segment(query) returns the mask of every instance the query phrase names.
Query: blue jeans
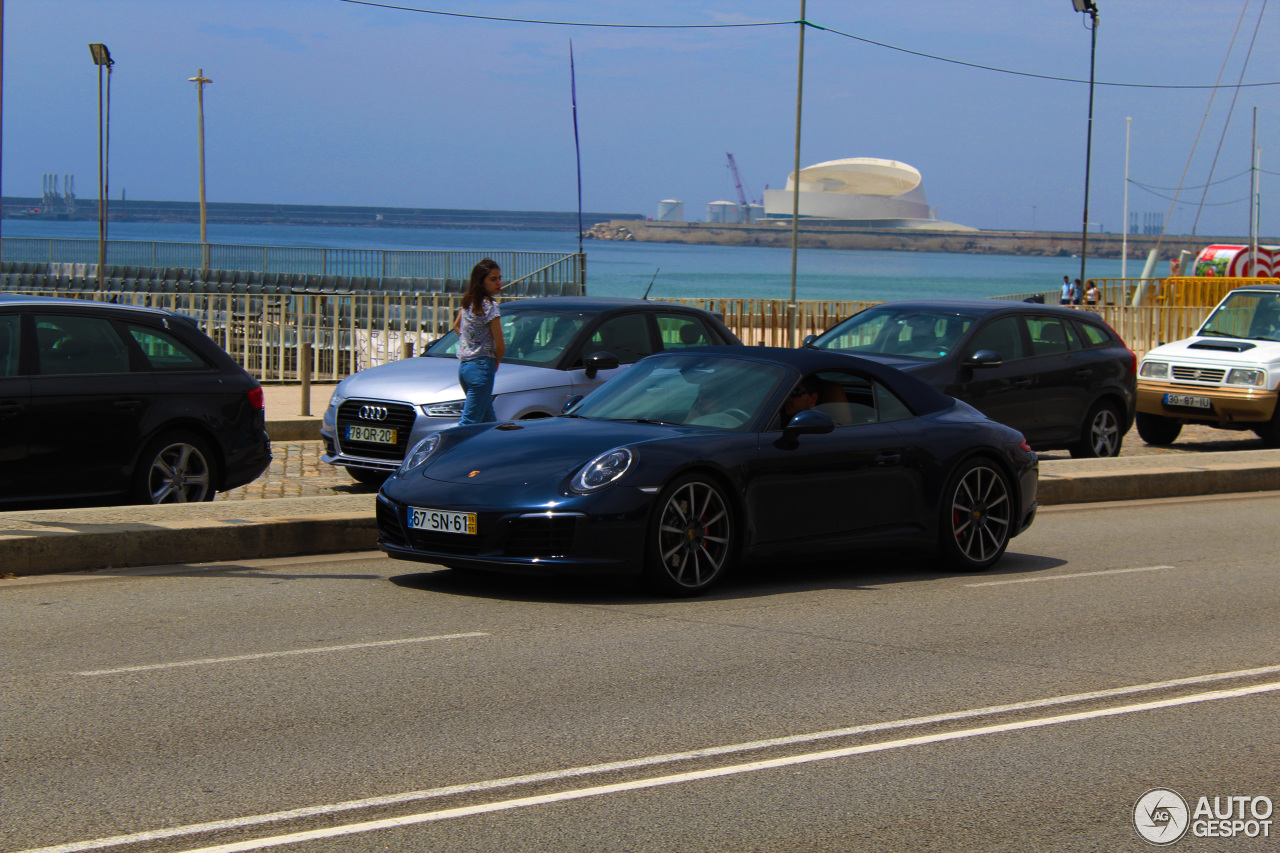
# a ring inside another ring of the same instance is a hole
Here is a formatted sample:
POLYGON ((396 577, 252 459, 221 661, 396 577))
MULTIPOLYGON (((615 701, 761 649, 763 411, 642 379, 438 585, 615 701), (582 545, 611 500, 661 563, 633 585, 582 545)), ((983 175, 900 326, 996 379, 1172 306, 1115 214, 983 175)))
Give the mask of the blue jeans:
POLYGON ((493 422, 497 420, 492 404, 493 388, 496 370, 496 360, 491 357, 482 357, 461 362, 459 368, 459 381, 465 394, 465 401, 459 425, 493 422))

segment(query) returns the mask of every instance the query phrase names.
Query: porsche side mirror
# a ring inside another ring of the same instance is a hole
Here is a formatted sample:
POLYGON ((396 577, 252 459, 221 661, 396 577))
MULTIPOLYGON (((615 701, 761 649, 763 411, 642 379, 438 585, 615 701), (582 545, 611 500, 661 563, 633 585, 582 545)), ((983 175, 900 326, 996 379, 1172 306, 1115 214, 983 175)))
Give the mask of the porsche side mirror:
POLYGON ((998 367, 1003 363, 1003 359, 1000 353, 996 351, 988 349, 976 351, 964 359, 962 363, 964 367, 977 368, 998 367))
POLYGON ((565 402, 561 412, 562 414, 566 413, 576 406, 584 399, 584 395, 571 395, 565 402))
POLYGON ((619 367, 619 359, 614 354, 607 352, 601 351, 592 354, 586 358, 584 365, 587 378, 594 378, 599 370, 613 369, 619 367))
POLYGON ((783 429, 784 439, 790 442, 795 442, 800 435, 823 434, 831 433, 834 429, 834 420, 826 413, 816 409, 809 409, 797 413, 783 429))
POLYGON ((816 342, 818 336, 814 334, 809 334, 804 337, 801 343, 802 348, 810 346, 815 340, 816 342))

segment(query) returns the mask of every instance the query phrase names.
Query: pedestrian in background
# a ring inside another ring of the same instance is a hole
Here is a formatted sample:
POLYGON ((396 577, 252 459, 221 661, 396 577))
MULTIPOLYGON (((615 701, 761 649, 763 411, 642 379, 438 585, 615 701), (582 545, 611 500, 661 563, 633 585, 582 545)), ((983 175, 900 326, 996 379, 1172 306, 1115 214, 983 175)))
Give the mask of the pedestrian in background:
POLYGON ((1064 305, 1071 304, 1072 294, 1072 285, 1069 277, 1065 275, 1063 277, 1063 282, 1061 287, 1060 304, 1064 305))
POLYGON ((493 389, 497 366, 506 352, 497 297, 503 285, 499 265, 486 257, 474 266, 454 327, 459 336, 457 355, 460 361, 459 382, 466 397, 459 425, 497 421, 492 403, 493 389))
POLYGON ((1091 306, 1097 305, 1099 300, 1099 289, 1095 281, 1091 280, 1085 292, 1085 304, 1091 306))
POLYGON ((1081 304, 1083 295, 1081 279, 1077 277, 1072 284, 1071 295, 1071 304, 1076 305, 1081 304))

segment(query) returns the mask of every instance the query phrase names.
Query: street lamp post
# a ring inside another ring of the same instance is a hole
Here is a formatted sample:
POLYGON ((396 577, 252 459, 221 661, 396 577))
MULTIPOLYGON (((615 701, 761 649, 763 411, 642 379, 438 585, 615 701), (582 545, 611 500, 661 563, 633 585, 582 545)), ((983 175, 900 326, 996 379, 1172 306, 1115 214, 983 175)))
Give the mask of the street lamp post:
POLYGON ((199 165, 200 169, 199 180, 200 238, 202 246, 202 257, 203 269, 207 270, 210 266, 209 251, 207 236, 207 216, 206 209, 205 176, 204 124, 203 111, 203 86, 214 81, 208 78, 204 77, 202 69, 198 69, 197 76, 188 80, 197 84, 199 118, 198 122, 199 138, 199 165))
POLYGON ((1080 275, 1081 287, 1086 283, 1087 238, 1088 232, 1090 171, 1094 93, 1094 76, 1096 52, 1096 36, 1098 24, 1098 9, 1095 0, 1072 0, 1075 11, 1088 14, 1090 18, 1091 43, 1090 71, 1086 157, 1086 169, 1085 176, 1080 275))
POLYGON ((99 200, 98 204, 99 224, 98 290, 103 290, 103 279, 106 256, 107 218, 106 212, 107 198, 107 165, 106 158, 109 124, 104 123, 103 94, 103 69, 106 68, 108 100, 109 105, 109 83, 111 70, 114 63, 105 44, 92 42, 89 47, 93 61, 98 68, 99 156, 99 200))

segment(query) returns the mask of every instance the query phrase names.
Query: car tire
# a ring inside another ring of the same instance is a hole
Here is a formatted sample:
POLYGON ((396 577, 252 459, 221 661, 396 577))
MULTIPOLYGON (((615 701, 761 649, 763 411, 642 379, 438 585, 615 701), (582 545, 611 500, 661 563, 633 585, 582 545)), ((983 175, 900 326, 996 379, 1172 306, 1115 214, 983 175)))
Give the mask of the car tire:
POLYGON ((665 488, 659 497, 649 526, 644 571, 646 579, 653 588, 670 595, 689 596, 700 594, 724 576, 735 560, 737 548, 737 525, 733 508, 723 488, 705 475, 689 475, 677 479, 665 488))
POLYGON ((952 474, 944 491, 940 513, 938 549, 942 560, 950 569, 961 571, 981 571, 990 567, 1004 554, 1017 523, 1013 494, 1007 475, 990 459, 976 458, 962 463, 952 474))
POLYGON ((1120 414, 1114 404, 1101 400, 1092 407, 1084 422, 1079 443, 1069 448, 1072 458, 1111 458, 1120 454, 1123 439, 1122 422, 1120 414))
POLYGON ((349 475, 360 484, 380 488, 393 472, 387 470, 347 467, 346 469, 349 475))
POLYGON ((1156 415, 1138 412, 1135 423, 1138 434, 1146 444, 1154 446, 1165 446, 1173 443, 1181 432, 1182 424, 1174 419, 1156 415))
POLYGON ((139 457, 133 480, 131 501, 138 504, 187 503, 213 501, 216 494, 217 462, 206 441, 195 434, 175 431, 163 434, 149 443, 139 457))

